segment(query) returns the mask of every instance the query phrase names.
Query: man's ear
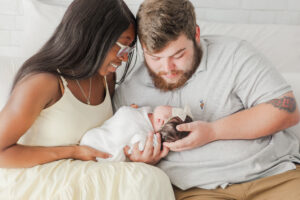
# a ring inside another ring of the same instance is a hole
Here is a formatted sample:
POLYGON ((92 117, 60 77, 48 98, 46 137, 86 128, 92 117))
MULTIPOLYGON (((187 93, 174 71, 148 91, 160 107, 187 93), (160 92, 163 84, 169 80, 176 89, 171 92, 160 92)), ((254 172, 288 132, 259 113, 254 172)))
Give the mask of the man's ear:
POLYGON ((145 44, 141 42, 141 45, 143 52, 147 51, 147 48, 145 44))
POLYGON ((197 24, 196 28, 195 39, 197 43, 200 43, 200 28, 197 24))

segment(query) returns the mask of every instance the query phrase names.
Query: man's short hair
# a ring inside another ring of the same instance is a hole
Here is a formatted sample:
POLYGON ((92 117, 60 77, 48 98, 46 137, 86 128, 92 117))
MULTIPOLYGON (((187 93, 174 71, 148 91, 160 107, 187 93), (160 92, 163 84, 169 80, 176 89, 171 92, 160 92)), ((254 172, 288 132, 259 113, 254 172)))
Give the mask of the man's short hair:
POLYGON ((188 39, 195 40, 196 28, 196 17, 194 7, 189 0, 145 0, 141 5, 138 11, 137 15, 138 31, 138 35, 141 42, 145 46, 147 50, 154 53, 162 50, 170 41, 174 41, 183 33, 188 39))

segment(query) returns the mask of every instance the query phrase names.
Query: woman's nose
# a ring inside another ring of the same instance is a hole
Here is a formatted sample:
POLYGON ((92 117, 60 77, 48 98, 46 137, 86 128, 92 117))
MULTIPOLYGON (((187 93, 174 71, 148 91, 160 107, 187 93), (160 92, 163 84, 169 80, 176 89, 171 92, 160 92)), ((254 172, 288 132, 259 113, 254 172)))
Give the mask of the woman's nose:
POLYGON ((125 62, 129 61, 128 60, 128 53, 126 53, 122 55, 118 58, 122 61, 125 62))

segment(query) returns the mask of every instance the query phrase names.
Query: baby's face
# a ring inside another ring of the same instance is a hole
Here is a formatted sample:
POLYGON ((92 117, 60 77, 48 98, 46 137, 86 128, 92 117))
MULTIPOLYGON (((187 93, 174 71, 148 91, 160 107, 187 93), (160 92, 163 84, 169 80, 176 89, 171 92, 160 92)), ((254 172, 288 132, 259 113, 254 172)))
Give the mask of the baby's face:
POLYGON ((159 106, 155 108, 153 114, 153 124, 155 132, 157 132, 163 126, 167 119, 168 120, 172 115, 172 107, 170 106, 159 106))

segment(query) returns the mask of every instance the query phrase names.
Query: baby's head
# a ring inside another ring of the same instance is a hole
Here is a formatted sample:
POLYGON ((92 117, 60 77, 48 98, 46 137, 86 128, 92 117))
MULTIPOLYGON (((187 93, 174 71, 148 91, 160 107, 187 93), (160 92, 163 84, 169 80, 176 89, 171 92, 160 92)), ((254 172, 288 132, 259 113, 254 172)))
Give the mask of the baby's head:
POLYGON ((178 108, 174 108, 170 106, 159 106, 154 109, 153 116, 153 127, 155 131, 160 133, 162 137, 162 142, 173 142, 184 137, 188 135, 189 132, 183 132, 177 131, 176 126, 183 123, 187 123, 192 122, 192 117, 190 112, 189 109, 185 108, 186 109, 178 108))
POLYGON ((172 115, 172 107, 170 106, 158 106, 154 109, 153 114, 153 127, 155 132, 159 131, 165 123, 172 115))

